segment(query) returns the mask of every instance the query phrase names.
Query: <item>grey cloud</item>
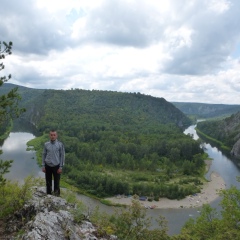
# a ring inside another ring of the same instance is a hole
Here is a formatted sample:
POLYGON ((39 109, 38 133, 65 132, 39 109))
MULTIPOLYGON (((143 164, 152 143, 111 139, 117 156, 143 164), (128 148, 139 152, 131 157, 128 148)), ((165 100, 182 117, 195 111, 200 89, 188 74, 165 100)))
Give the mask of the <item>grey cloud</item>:
POLYGON ((142 1, 132 1, 131 3, 123 1, 111 0, 112 1, 107 1, 100 7, 91 12, 88 19, 87 23, 87 27, 88 31, 87 36, 88 40, 104 43, 117 45, 124 46, 145 47, 160 38, 162 34, 161 26, 155 17, 154 9, 151 9, 151 16, 148 10, 149 6, 142 1))
POLYGON ((20 76, 17 77, 19 78, 14 79, 14 77, 12 82, 18 82, 16 83, 22 86, 25 86, 33 88, 42 89, 64 89, 64 86, 67 82, 68 84, 68 79, 64 77, 56 77, 42 76, 40 77, 39 75, 35 74, 28 73, 20 76))
POLYGON ((62 49, 66 47, 70 39, 69 36, 69 29, 67 29, 64 23, 64 18, 60 21, 53 16, 49 16, 48 14, 43 11, 36 8, 34 1, 28 0, 17 1, 11 0, 1 0, 1 6, 0 10, 1 18, 5 20, 0 22, 0 39, 13 42, 15 51, 21 52, 25 54, 29 53, 36 54, 47 54, 48 51, 52 49, 62 49))
POLYGON ((34 68, 29 68, 18 65, 15 65, 13 70, 12 71, 12 79, 18 82, 23 82, 27 84, 30 84, 43 81, 43 79, 41 75, 39 75, 39 72, 34 68))
POLYGON ((240 7, 240 2, 233 0, 229 10, 222 14, 215 14, 210 12, 206 12, 203 8, 201 12, 197 12, 195 9, 196 15, 189 16, 188 25, 192 26, 194 33, 192 37, 192 45, 189 47, 184 47, 172 53, 173 60, 167 62, 164 67, 164 71, 171 74, 190 75, 202 75, 216 72, 221 68, 221 64, 225 62, 228 56, 230 56, 235 46, 240 40, 240 28, 237 24, 240 20, 240 16, 238 10, 240 7))
POLYGON ((240 78, 238 75, 237 77, 233 77, 231 80, 227 81, 227 83, 232 90, 236 92, 240 92, 240 78))

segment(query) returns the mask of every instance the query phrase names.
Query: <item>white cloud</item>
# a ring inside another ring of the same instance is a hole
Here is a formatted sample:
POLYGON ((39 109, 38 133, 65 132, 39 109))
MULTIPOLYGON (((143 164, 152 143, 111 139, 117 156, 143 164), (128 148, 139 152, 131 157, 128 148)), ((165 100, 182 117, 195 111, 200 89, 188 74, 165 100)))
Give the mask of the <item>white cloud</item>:
POLYGON ((209 9, 215 12, 220 14, 226 11, 230 8, 231 2, 227 0, 211 0, 207 3, 209 4, 209 9))
POLYGON ((6 72, 11 72, 13 76, 12 82, 28 87, 65 89, 74 88, 139 92, 165 98, 169 101, 186 101, 217 103, 239 103, 240 82, 239 77, 239 53, 238 48, 240 40, 239 22, 240 18, 239 12, 240 2, 236 0, 180 0, 159 1, 155 0, 97 0, 93 1, 79 0, 65 0, 57 1, 37 0, 23 0, 19 2, 12 0, 2 0, 0 13, 4 21, 0 22, 0 40, 13 41, 13 55, 6 58, 6 72))

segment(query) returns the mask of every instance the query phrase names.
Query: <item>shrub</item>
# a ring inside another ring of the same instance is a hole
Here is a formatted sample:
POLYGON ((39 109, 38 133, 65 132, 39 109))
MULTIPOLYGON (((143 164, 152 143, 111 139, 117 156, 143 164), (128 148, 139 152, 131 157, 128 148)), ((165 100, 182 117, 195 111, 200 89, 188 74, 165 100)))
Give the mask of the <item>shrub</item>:
POLYGON ((22 186, 18 182, 14 182, 6 181, 5 184, 0 186, 0 219, 4 219, 18 210, 31 198, 32 194, 32 187, 38 185, 38 180, 30 176, 26 178, 22 186))

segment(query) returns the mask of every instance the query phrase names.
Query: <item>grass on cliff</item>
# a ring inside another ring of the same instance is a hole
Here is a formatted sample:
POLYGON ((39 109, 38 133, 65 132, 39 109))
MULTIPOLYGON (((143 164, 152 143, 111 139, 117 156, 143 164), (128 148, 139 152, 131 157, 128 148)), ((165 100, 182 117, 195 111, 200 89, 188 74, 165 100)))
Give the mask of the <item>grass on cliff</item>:
POLYGON ((0 187, 0 219, 4 219, 11 215, 22 208, 25 203, 32 197, 32 187, 35 186, 40 185, 42 180, 33 178, 34 177, 30 176, 25 179, 23 184, 21 185, 19 182, 15 181, 6 181, 5 184, 1 184, 0 187))

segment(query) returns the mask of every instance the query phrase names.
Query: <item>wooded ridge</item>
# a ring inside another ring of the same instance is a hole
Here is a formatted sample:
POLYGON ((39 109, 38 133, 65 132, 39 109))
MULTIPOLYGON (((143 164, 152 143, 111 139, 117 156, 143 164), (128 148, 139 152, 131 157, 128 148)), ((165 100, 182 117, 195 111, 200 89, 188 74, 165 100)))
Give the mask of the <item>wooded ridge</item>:
POLYGON ((177 108, 181 110, 184 114, 194 116, 198 119, 201 118, 207 119, 210 118, 223 118, 228 117, 231 115, 240 111, 240 105, 226 104, 212 104, 202 103, 182 102, 172 102, 177 108))
POLYGON ((43 135, 32 140, 29 144, 34 145, 38 153, 38 158, 40 162, 43 143, 48 139, 48 131, 53 128, 58 130, 60 140, 65 143, 66 153, 66 163, 63 176, 67 182, 90 194, 100 197, 104 197, 119 194, 130 194, 145 195, 155 199, 160 197, 181 198, 200 191, 202 177, 205 169, 204 164, 203 150, 199 147, 199 143, 183 133, 183 129, 191 124, 191 120, 172 104, 163 99, 136 93, 123 93, 110 91, 84 90, 79 89, 69 90, 37 90, 19 87, 19 93, 22 97, 21 106, 26 108, 26 112, 21 117, 35 125, 43 135))

